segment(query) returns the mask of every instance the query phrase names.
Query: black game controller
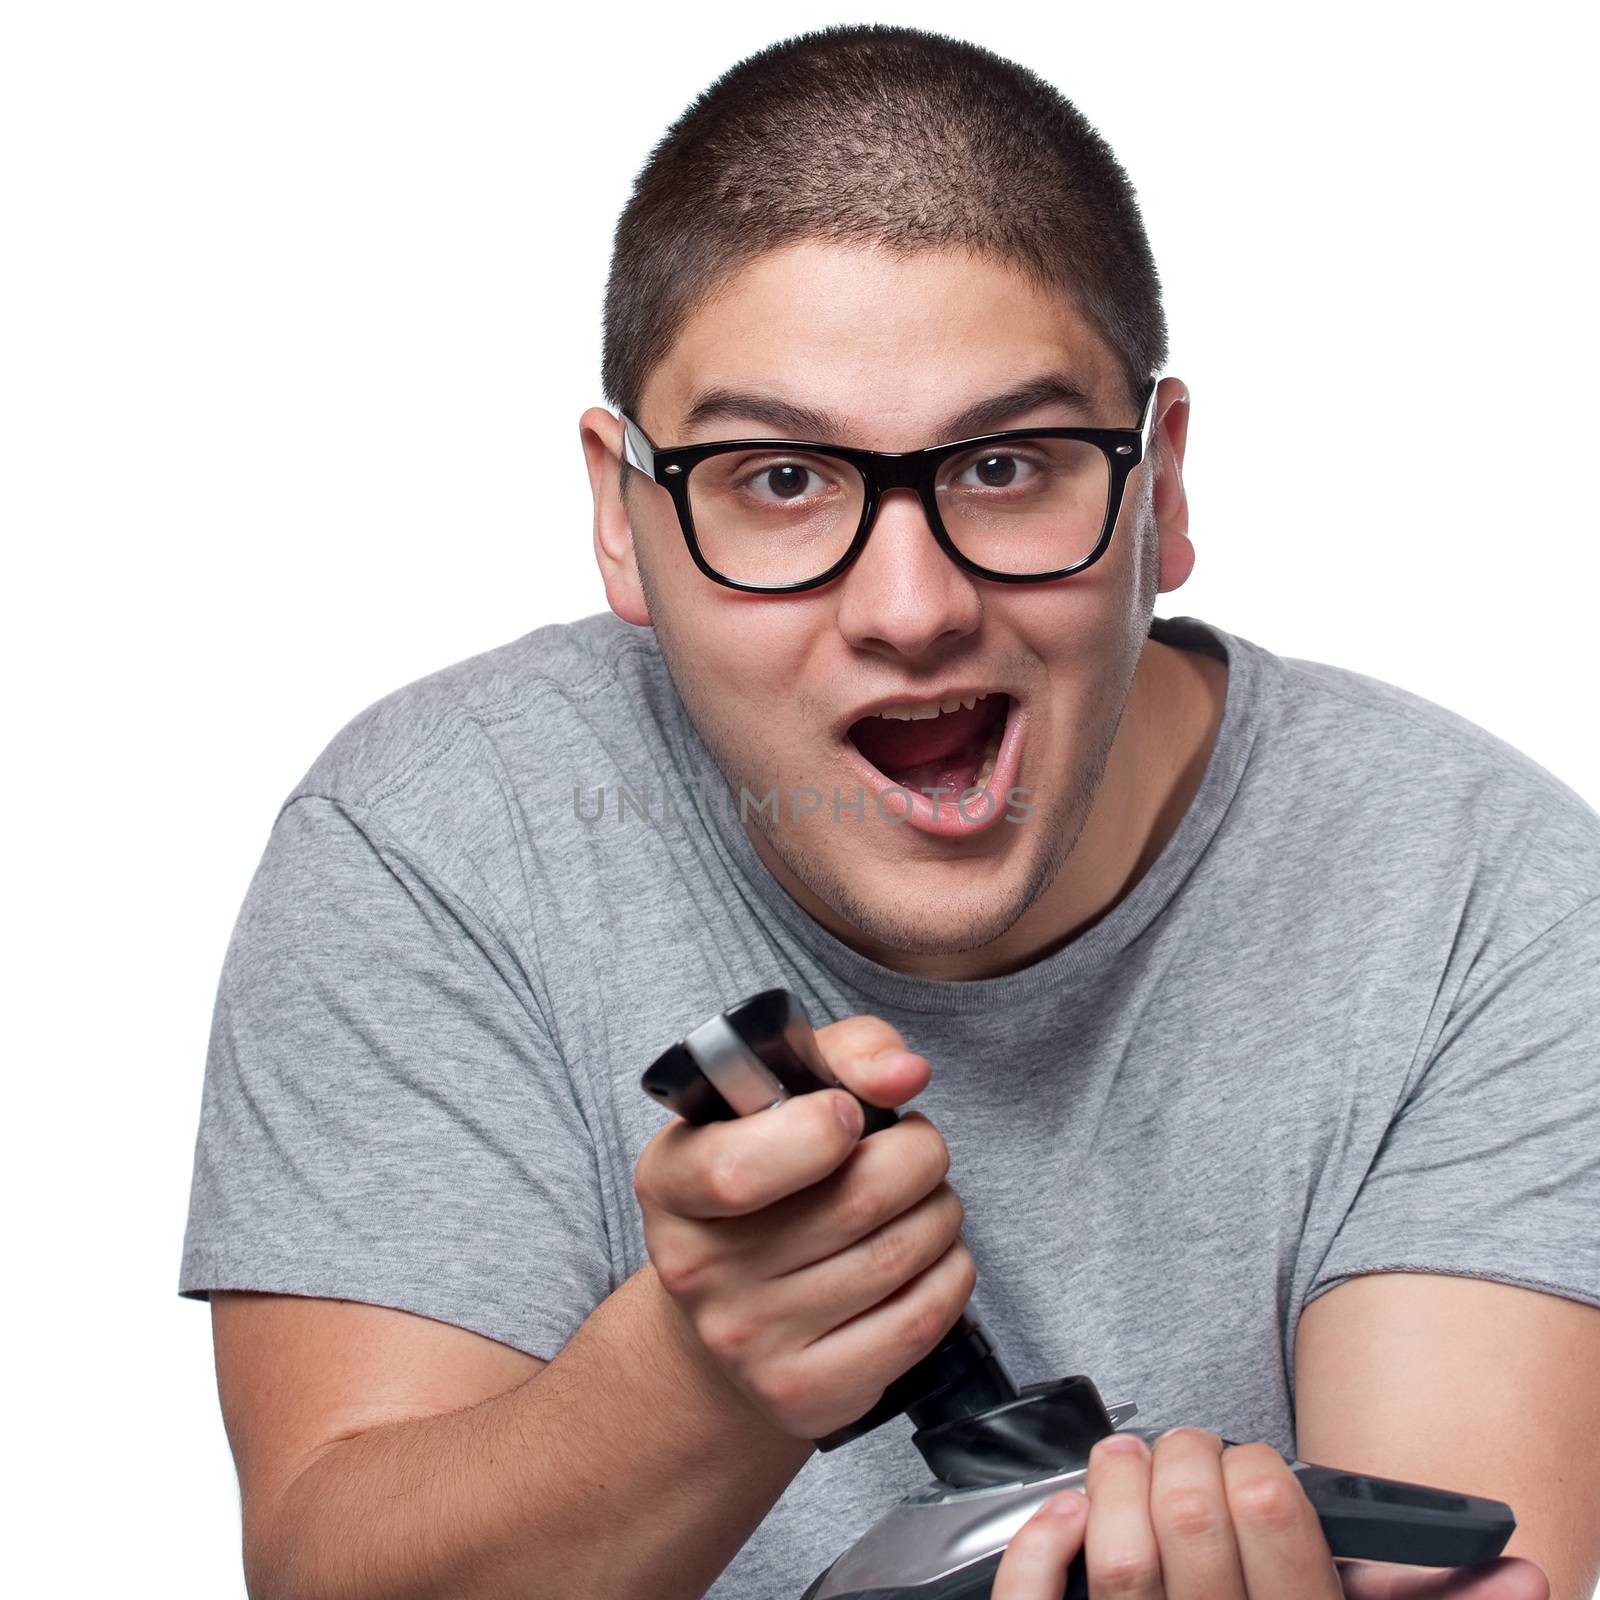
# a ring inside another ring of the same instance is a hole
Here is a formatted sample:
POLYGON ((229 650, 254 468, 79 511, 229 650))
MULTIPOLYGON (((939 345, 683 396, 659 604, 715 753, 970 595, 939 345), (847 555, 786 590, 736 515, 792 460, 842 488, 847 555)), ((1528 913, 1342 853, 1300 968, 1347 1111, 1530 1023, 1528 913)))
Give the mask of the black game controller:
MULTIPOLYGON (((1091 1446, 1137 1414, 1132 1403, 1107 1409, 1090 1379, 1077 1375, 1019 1388, 1006 1371, 987 1332, 974 1315, 964 1313, 933 1351, 891 1384, 867 1414, 815 1442, 830 1451, 903 1413, 916 1425, 911 1439, 936 1477, 925 1488, 905 1498, 814 1580, 800 1600, 986 1600, 1009 1539, 1053 1493, 1083 1486, 1091 1446)), ((795 1095, 841 1085, 824 1063, 802 1005, 789 990, 765 990, 703 1024, 659 1056, 642 1077, 642 1088, 693 1124, 751 1115, 795 1095)), ((1510 1507, 1497 1501, 1290 1460, 1289 1464, 1316 1512, 1333 1556, 1444 1567, 1483 1562, 1500 1554, 1516 1526, 1510 1507)), ((895 1111, 864 1104, 864 1138, 897 1122, 895 1111)), ((1070 1571, 1065 1600, 1087 1600, 1081 1555, 1070 1571)))

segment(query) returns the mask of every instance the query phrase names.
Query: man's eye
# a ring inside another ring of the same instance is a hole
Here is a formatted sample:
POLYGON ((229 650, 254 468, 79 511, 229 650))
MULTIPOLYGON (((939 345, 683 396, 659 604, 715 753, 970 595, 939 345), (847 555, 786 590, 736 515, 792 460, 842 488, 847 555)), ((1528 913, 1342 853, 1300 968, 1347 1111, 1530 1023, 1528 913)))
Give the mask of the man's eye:
POLYGON ((808 492, 815 492, 819 477, 813 469, 801 463, 782 463, 765 467, 745 479, 746 487, 762 498, 789 501, 804 498, 808 492))
POLYGON ((1026 484, 1032 476, 1038 473, 1038 464, 1018 453, 999 450, 984 452, 973 458, 960 472, 955 481, 963 487, 973 487, 983 489, 1004 489, 1026 484))
MULTIPOLYGON (((813 503, 832 495, 839 487, 833 472, 819 461, 802 457, 790 458, 767 458, 754 462, 744 461, 723 480, 724 492, 731 492, 746 502, 766 507, 813 503)), ((711 476, 707 487, 714 487, 719 480, 718 476, 711 476)))

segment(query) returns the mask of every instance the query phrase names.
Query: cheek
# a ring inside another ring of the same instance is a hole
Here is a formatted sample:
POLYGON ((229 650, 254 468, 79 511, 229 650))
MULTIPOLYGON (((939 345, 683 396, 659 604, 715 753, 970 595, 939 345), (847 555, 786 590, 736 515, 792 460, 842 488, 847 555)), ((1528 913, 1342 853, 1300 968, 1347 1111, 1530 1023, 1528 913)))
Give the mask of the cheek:
POLYGON ((784 652, 782 640, 720 638, 713 631, 698 644, 677 652, 674 675, 699 727, 708 731, 723 753, 749 769, 768 769, 803 752, 810 756, 825 720, 820 713, 808 718, 796 686, 802 676, 804 656, 784 652))
POLYGON ((1081 687, 1101 674, 1117 672, 1117 659, 1148 627, 1148 616, 1141 616, 1133 594, 1135 575, 1126 563, 1114 563, 1108 555, 1082 574, 1053 585, 1042 585, 1009 598, 1006 625, 1038 657, 1051 677, 1053 691, 1067 678, 1081 687))
POLYGON ((794 602, 767 602, 755 597, 730 596, 735 604, 709 608, 697 622, 698 646, 694 668, 710 694, 727 706, 742 708, 741 715, 767 718, 789 729, 826 724, 828 714, 814 711, 808 688, 815 681, 828 685, 826 670, 819 667, 818 649, 825 638, 814 619, 800 616, 794 602))

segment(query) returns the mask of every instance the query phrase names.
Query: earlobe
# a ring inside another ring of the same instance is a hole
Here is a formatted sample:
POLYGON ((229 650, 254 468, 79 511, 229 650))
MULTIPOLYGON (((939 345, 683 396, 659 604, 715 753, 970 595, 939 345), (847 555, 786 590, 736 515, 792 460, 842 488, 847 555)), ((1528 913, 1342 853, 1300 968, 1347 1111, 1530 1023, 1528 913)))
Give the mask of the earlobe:
POLYGON ((623 425, 619 417, 598 406, 585 412, 580 421, 580 435, 585 455, 594 506, 593 546, 609 605, 621 619, 645 627, 651 621, 639 570, 634 531, 619 485, 623 445, 623 425))
POLYGON ((1181 586, 1192 573, 1196 558, 1195 548, 1186 535, 1170 533, 1164 528, 1159 528, 1160 546, 1158 592, 1167 592, 1181 586))

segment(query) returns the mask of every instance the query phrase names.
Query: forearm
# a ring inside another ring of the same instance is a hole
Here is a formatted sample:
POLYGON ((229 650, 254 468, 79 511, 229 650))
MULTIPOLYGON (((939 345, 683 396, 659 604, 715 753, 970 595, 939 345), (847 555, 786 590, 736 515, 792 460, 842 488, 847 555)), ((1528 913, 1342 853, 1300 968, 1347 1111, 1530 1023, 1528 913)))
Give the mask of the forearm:
POLYGON ((300 1474, 268 1514, 245 1509, 246 1563, 254 1600, 504 1600, 557 1596, 573 1600, 648 1593, 655 1600, 699 1600, 809 1458, 812 1445, 781 1433, 728 1384, 647 1265, 598 1307, 550 1364, 517 1388, 463 1411, 376 1427, 331 1447, 300 1474))

